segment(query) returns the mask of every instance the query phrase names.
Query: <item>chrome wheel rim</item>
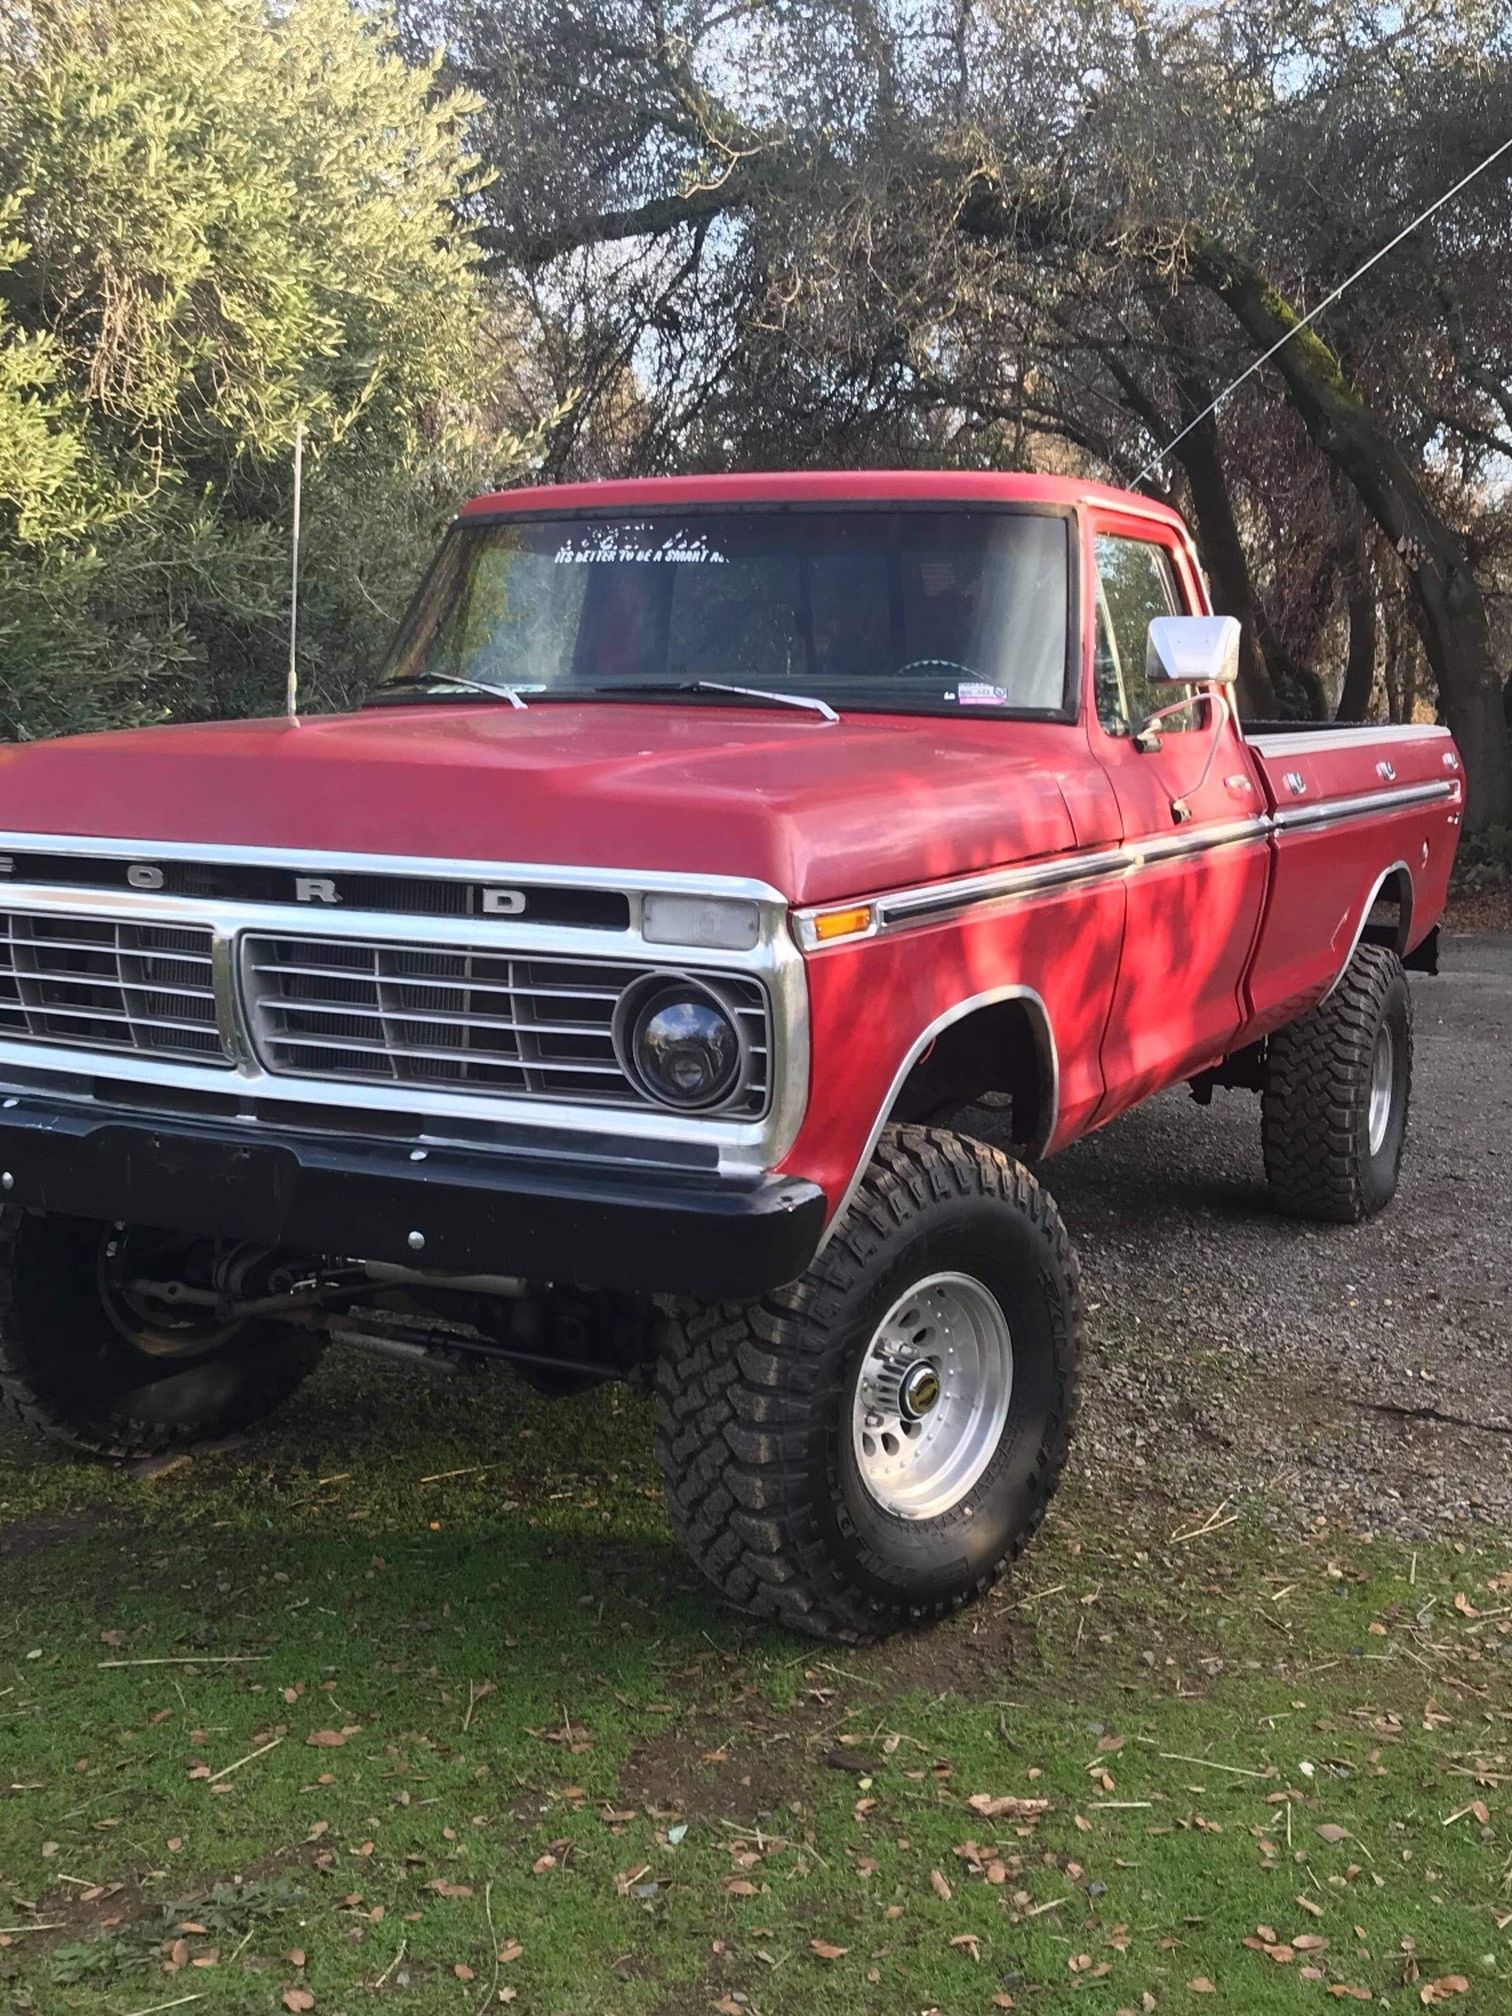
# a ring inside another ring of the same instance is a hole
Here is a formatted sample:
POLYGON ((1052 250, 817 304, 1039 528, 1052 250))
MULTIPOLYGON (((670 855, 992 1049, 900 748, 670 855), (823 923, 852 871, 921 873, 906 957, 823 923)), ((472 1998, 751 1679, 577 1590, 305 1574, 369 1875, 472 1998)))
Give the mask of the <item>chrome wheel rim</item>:
POLYGON ((894 1302, 875 1329, 858 1369, 852 1407, 853 1452, 858 1473, 869 1496, 889 1515, 914 1520, 936 1518, 960 1506, 988 1468, 1001 1439, 1012 1395, 1014 1363, 1011 1329, 998 1300, 980 1281, 963 1273, 941 1272, 920 1280, 894 1302))
POLYGON ((1394 1072, 1394 1039, 1389 1024, 1383 1023, 1378 1032, 1371 1070, 1367 1125, 1369 1153, 1373 1156, 1379 1153, 1385 1141, 1392 1108, 1394 1072))

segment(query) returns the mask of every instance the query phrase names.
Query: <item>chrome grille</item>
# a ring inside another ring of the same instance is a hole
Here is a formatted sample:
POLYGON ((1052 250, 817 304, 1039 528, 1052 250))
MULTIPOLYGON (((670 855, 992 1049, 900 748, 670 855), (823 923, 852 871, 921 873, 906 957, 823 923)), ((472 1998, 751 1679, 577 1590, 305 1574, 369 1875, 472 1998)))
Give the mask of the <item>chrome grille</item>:
POLYGON ((0 1036, 225 1065, 230 1064, 217 1025, 209 927, 118 921, 97 917, 13 912, 0 913, 0 1036))
MULTIPOLYGON (((626 986, 660 970, 631 962, 514 955, 473 946, 422 946, 338 938, 250 934, 242 942, 243 996, 257 1057, 269 1073, 639 1107, 652 1103, 628 1078, 616 1059, 611 1031, 615 1007, 626 986)), ((771 1037, 765 991, 755 979, 720 972, 698 974, 742 1021, 750 1063, 740 1089, 723 1113, 755 1118, 768 1107, 771 1079, 771 1037)))

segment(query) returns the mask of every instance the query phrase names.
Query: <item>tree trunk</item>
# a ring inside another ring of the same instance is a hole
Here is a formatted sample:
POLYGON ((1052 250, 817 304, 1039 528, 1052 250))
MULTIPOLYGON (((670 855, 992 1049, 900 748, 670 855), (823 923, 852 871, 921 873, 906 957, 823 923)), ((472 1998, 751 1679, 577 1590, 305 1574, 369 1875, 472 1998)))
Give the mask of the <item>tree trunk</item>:
POLYGON ((1241 713, 1250 718, 1275 719, 1278 713, 1277 695, 1260 643, 1261 620, 1223 466, 1215 417, 1209 414, 1188 433, 1175 452, 1188 479, 1195 535, 1209 571, 1215 610, 1238 618, 1242 631, 1238 696, 1241 713))
POLYGON ((1457 534, 1435 509, 1412 468, 1381 423, 1352 392, 1333 354, 1311 328, 1300 329, 1297 316, 1254 267, 1211 239, 1198 239, 1192 250, 1192 273, 1225 302, 1255 344, 1265 349, 1292 330, 1298 331, 1276 354, 1275 365, 1312 440, 1352 485, 1371 517, 1395 546, 1405 568, 1414 617, 1443 701, 1445 714, 1464 754, 1468 774, 1467 831, 1512 823, 1512 749, 1507 735, 1485 604, 1457 534))
POLYGON ((1349 722, 1361 722, 1367 718, 1374 682, 1378 627, 1377 601, 1365 543, 1356 525, 1349 559, 1347 603, 1349 638, 1344 679, 1335 718, 1349 722))

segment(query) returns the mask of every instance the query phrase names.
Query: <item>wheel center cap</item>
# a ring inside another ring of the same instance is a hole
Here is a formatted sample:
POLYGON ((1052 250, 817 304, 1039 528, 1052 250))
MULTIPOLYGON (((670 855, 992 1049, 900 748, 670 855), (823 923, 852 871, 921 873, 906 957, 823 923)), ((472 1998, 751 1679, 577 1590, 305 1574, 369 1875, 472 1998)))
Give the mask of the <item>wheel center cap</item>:
POLYGON ((920 1361, 911 1367, 904 1377, 900 1392, 901 1409, 905 1417, 914 1420, 920 1419, 934 1408, 941 1395, 941 1380, 936 1367, 928 1361, 920 1361))

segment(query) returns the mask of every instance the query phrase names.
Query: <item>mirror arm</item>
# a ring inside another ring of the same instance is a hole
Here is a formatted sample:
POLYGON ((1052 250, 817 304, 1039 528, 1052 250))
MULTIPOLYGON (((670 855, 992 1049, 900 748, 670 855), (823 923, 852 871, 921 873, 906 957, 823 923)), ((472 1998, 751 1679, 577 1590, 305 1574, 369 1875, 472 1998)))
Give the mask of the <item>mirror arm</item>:
POLYGON ((1231 706, 1227 688, 1209 688, 1209 696, 1215 710, 1214 730, 1202 770, 1192 792, 1171 798, 1171 811, 1178 825, 1189 822, 1193 816, 1190 797, 1201 792, 1211 773, 1223 735, 1224 728, 1231 716, 1231 706))
POLYGON ((1162 747, 1162 738, 1154 732, 1157 724, 1171 717, 1185 712, 1192 704, 1189 696, 1157 710, 1144 718, 1133 737, 1134 746, 1143 753, 1153 753, 1162 747))

